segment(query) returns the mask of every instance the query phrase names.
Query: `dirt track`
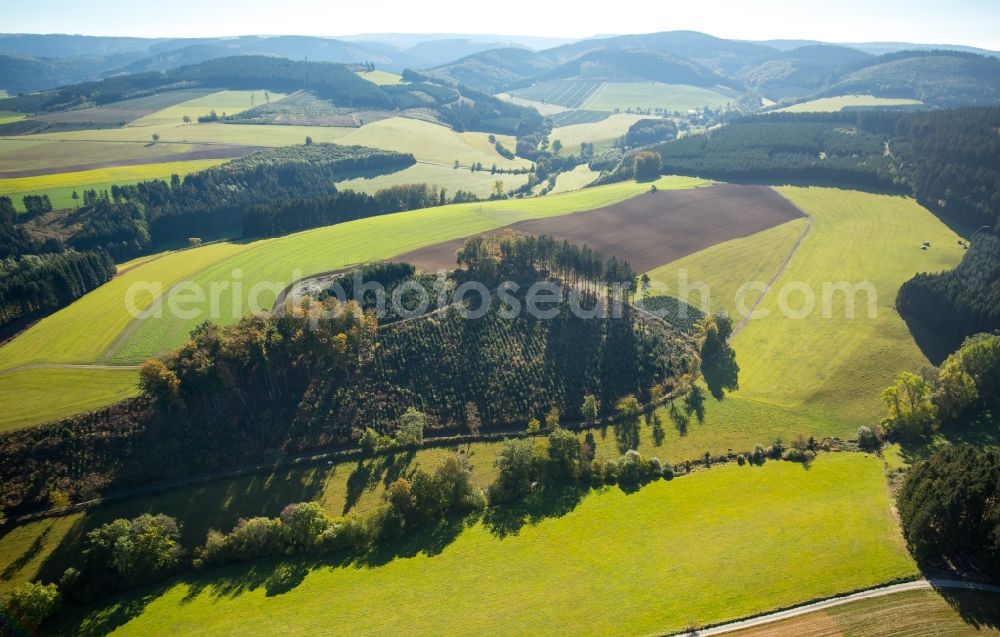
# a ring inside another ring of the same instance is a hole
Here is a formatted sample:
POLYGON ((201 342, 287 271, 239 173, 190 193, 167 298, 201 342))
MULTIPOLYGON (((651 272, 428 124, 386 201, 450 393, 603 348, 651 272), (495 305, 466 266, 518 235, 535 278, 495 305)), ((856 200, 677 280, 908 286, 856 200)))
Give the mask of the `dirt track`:
MULTIPOLYGON (((626 258, 635 271, 643 272, 724 241, 746 236, 803 216, 798 209, 771 189, 763 186, 721 184, 705 188, 648 193, 605 208, 546 219, 519 222, 506 227, 527 234, 546 234, 578 244, 586 244, 606 257, 626 258)), ((410 262, 419 269, 428 271, 455 268, 455 254, 465 240, 459 239, 426 247, 399 255, 392 260, 410 262)))

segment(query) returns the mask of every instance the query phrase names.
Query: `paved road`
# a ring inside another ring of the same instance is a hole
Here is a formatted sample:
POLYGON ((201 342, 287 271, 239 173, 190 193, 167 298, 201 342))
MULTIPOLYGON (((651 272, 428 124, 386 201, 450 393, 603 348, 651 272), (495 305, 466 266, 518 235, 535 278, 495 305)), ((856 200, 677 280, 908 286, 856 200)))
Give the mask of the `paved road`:
POLYGON ((678 635, 694 635, 701 637, 724 634, 791 618, 845 604, 861 600, 880 597, 908 591, 942 588, 986 591, 1000 593, 1000 587, 957 580, 935 579, 930 580, 923 579, 914 581, 890 585, 832 598, 744 620, 731 622, 689 633, 674 633, 678 635))

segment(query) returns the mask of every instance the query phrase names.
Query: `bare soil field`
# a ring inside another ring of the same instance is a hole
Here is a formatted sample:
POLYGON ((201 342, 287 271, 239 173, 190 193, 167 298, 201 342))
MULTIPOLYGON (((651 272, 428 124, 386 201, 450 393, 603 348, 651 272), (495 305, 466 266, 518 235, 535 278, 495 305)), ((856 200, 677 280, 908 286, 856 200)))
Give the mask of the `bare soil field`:
MULTIPOLYGON (((706 188, 648 193, 605 208, 546 219, 519 222, 503 228, 534 235, 546 234, 581 245, 585 244, 608 257, 625 258, 637 272, 643 272, 719 243, 750 235, 802 216, 802 212, 779 194, 764 186, 720 184, 706 188)), ((399 255, 393 260, 410 262, 419 269, 428 271, 455 268, 455 253, 464 244, 464 238, 434 245, 399 255)))

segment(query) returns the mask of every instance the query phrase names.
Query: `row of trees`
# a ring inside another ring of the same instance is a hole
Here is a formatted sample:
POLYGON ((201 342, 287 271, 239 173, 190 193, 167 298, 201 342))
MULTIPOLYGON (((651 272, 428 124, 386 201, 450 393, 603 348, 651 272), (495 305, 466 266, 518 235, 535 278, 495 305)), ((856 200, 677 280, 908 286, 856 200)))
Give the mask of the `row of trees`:
POLYGON ((609 299, 629 303, 635 294, 637 275, 626 261, 621 261, 613 256, 605 261, 604 256, 585 245, 581 246, 558 240, 548 235, 525 235, 513 232, 505 232, 494 235, 470 237, 457 254, 457 263, 466 270, 461 276, 490 285, 503 279, 516 280, 536 280, 540 275, 550 275, 590 293, 605 290, 609 299))

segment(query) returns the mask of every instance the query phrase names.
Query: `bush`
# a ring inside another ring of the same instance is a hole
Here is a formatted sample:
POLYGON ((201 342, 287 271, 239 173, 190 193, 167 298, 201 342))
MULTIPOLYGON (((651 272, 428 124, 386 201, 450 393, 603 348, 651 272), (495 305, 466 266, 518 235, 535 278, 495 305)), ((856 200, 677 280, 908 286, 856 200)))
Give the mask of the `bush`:
POLYGON ((618 461, 618 482, 624 484, 634 484, 639 482, 646 474, 643 460, 640 453, 635 450, 628 450, 618 461))
POLYGON ((672 480, 675 476, 675 471, 673 466, 668 463, 664 463, 662 470, 662 474, 665 480, 672 480))
POLYGON ((783 452, 782 457, 786 461, 806 463, 811 462, 815 457, 815 452, 807 449, 802 449, 798 447, 791 447, 783 452))
POLYGON ((424 436, 424 431, 426 424, 426 416, 421 412, 413 408, 408 408, 400 418, 398 428, 395 435, 395 443, 400 446, 418 446, 422 445, 424 436))
MULTIPOLYGON (((16 586, 7 597, 4 603, 13 618, 31 630, 35 630, 48 618, 58 611, 61 606, 61 596, 56 584, 52 583, 44 585, 40 582, 28 582, 16 586)), ((1 622, 0 626, 5 626, 1 622)))
POLYGON ((285 545, 284 538, 284 530, 279 519, 274 519, 263 517, 255 517, 239 520, 233 530, 226 538, 227 554, 237 559, 244 560, 260 557, 279 555, 284 552, 285 545))
POLYGON ((623 418, 630 418, 637 417, 641 412, 641 405, 638 400, 632 393, 619 400, 616 406, 619 413, 623 418))
POLYGON ((756 444, 753 451, 751 455, 751 462, 754 464, 760 465, 764 463, 766 459, 766 452, 764 447, 760 444, 756 444))
POLYGON ((857 431, 857 439, 859 447, 863 450, 868 451, 876 451, 880 446, 880 442, 876 434, 867 426, 860 426, 857 431))
POLYGON ((143 514, 131 520, 119 519, 91 531, 87 534, 83 552, 88 575, 107 580, 112 586, 129 586, 155 579, 169 572, 178 565, 182 550, 178 540, 180 536, 179 528, 175 519, 165 515, 143 514))
POLYGON ((513 500, 527 494, 530 490, 532 482, 536 477, 535 452, 535 444, 530 440, 504 440, 503 446, 494 464, 500 470, 496 480, 490 487, 490 502, 500 502, 513 500))
POLYGON ((556 426, 548 437, 548 457, 553 475, 556 479, 577 478, 580 473, 581 446, 576 434, 556 426))
POLYGON ((319 504, 315 502, 306 502, 287 505, 281 512, 280 519, 285 530, 285 539, 291 550, 310 550, 315 546, 318 536, 326 529, 329 524, 327 516, 319 504))

